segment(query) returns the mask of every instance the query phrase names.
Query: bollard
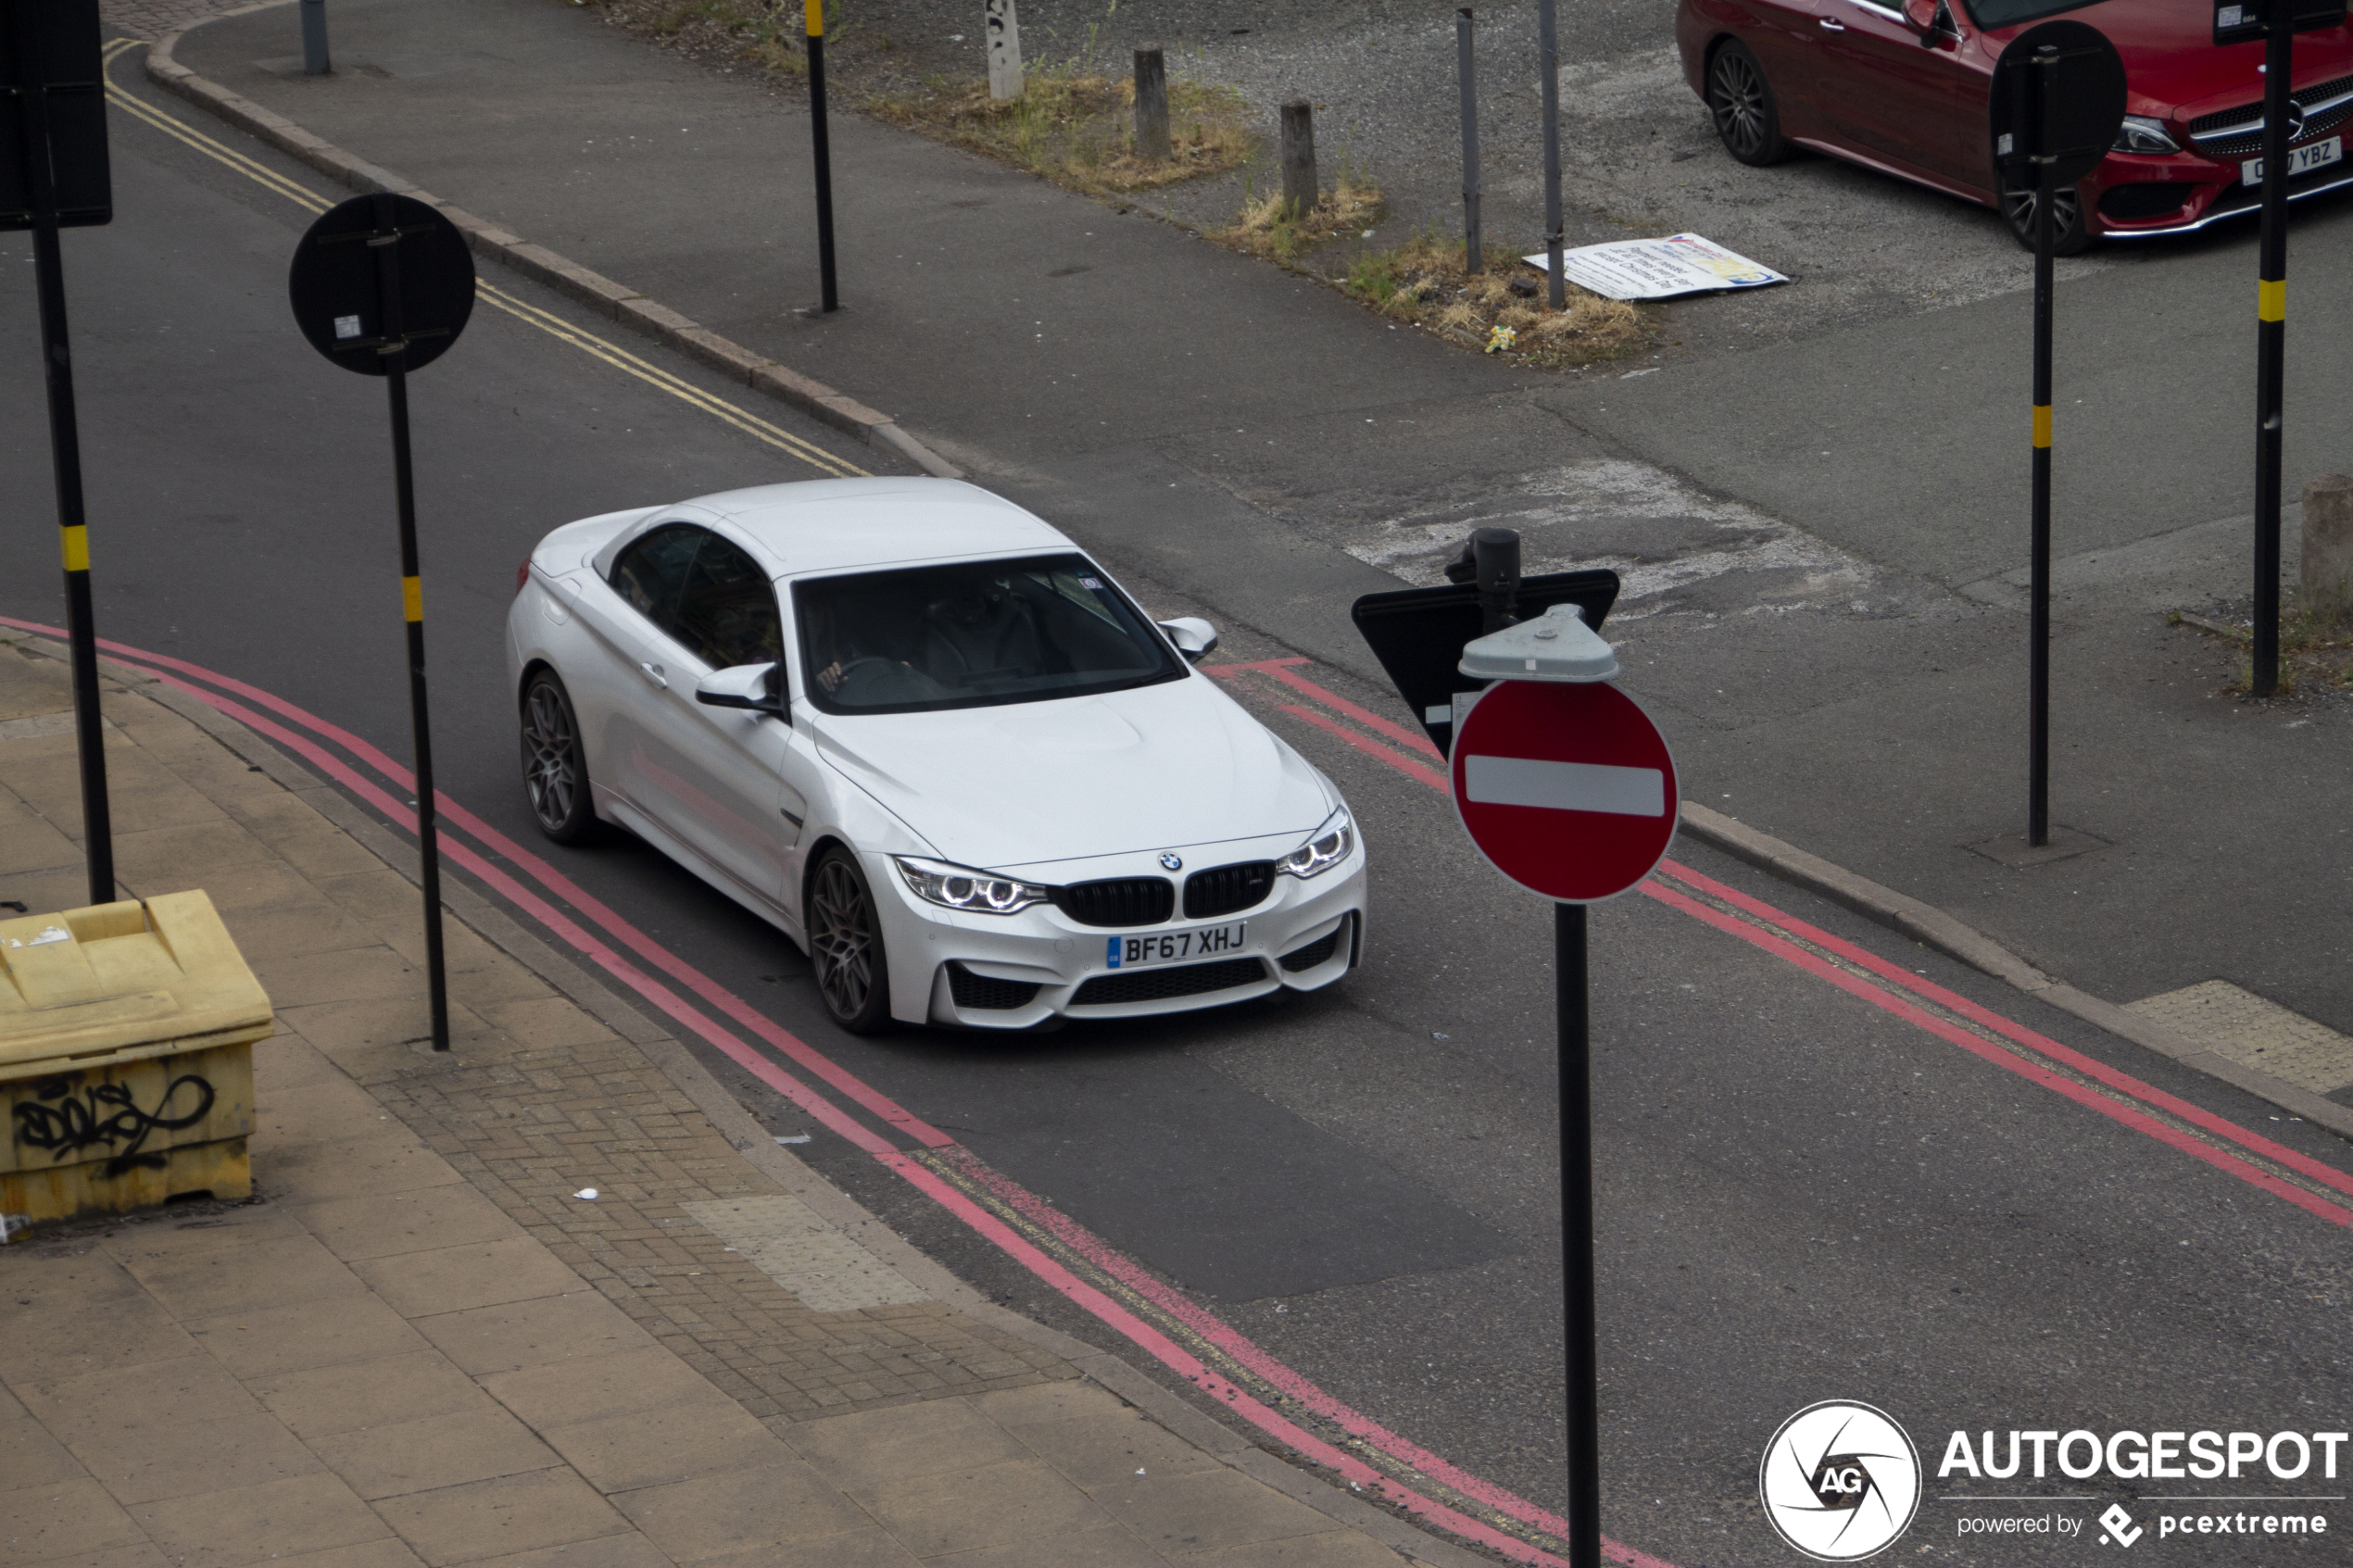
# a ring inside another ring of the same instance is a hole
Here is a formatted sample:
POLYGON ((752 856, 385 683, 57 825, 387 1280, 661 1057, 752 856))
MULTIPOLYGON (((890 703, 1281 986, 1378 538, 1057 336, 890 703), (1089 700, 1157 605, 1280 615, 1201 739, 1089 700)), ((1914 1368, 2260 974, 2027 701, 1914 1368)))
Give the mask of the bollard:
POLYGON ((1280 108, 1280 160, 1282 179, 1282 210, 1286 216, 1295 219, 1305 216, 1316 205, 1318 187, 1312 119, 1312 105, 1302 97, 1284 103, 1280 108))
POLYGON ((2302 608, 2330 620, 2343 618, 2353 606, 2353 477, 2333 473, 2309 480, 2303 490, 2300 577, 2302 608))
POLYGON ((1163 161, 1172 157, 1169 114, 1164 53, 1159 44, 1139 46, 1134 52, 1135 126, 1135 152, 1139 160, 1163 161))
POLYGON ((324 0, 300 0, 300 20, 302 32, 305 73, 313 77, 331 73, 324 0))
POLYGON ((991 99, 1001 102, 1020 97, 1024 87, 1024 74, 1014 0, 985 0, 984 35, 988 57, 988 82, 991 99))

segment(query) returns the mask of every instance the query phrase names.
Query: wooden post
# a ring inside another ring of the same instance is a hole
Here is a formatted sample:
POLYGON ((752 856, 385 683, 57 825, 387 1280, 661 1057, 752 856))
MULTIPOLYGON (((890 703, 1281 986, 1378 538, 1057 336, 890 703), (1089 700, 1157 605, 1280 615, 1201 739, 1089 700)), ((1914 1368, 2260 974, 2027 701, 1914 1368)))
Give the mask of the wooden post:
POLYGON ((2309 480, 2303 491, 2300 576, 2301 608, 2334 619, 2346 616, 2353 608, 2353 477, 2332 474, 2309 480))
POLYGON ((985 0, 984 31, 988 58, 989 89, 992 100, 1006 101, 1021 96, 1024 82, 1022 59, 1014 0, 985 0))
POLYGON ((1139 160, 1164 161, 1172 156, 1169 112, 1163 49, 1158 44, 1139 46, 1134 52, 1135 120, 1135 152, 1139 160))
POLYGON ((1296 219, 1309 213, 1316 204, 1318 190, 1311 104, 1302 97, 1284 103, 1280 108, 1280 160, 1283 186, 1282 208, 1287 216, 1296 219))

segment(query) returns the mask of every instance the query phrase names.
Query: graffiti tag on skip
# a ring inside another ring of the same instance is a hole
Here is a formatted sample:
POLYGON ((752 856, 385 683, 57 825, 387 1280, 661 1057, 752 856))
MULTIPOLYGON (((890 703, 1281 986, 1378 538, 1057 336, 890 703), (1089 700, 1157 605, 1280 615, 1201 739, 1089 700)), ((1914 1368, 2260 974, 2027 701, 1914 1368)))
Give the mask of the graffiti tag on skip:
POLYGON ((211 1110, 217 1096, 208 1079, 186 1073, 170 1082, 152 1111, 139 1109, 128 1086, 111 1083, 94 1084, 77 1093, 67 1079, 45 1080, 34 1087, 35 1098, 14 1106, 17 1141, 23 1147, 50 1151, 55 1163, 100 1147, 111 1153, 103 1170, 107 1176, 119 1176, 136 1167, 163 1168, 167 1157, 142 1149, 152 1132, 183 1130, 202 1121, 211 1110), (175 1100, 186 1103, 193 1098, 193 1109, 172 1116, 175 1100))

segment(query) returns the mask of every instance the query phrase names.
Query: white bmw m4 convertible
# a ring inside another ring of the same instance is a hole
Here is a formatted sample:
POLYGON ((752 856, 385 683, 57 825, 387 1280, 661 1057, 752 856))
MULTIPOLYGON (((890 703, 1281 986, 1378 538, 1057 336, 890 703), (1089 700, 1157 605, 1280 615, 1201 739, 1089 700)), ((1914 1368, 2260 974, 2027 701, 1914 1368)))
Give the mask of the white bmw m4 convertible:
POLYGON ((522 570, 507 625, 530 809, 547 837, 578 844, 602 821, 621 824, 781 929, 808 952, 825 1009, 845 1028, 863 1034, 900 1022, 1004 1028, 1183 1010, 1333 984, 1359 960, 1365 883, 1362 836, 1336 788, 1193 667, 1217 639, 1198 619, 1155 624, 1072 541, 1014 504, 957 481, 872 478, 773 484, 574 521, 544 537, 522 570))

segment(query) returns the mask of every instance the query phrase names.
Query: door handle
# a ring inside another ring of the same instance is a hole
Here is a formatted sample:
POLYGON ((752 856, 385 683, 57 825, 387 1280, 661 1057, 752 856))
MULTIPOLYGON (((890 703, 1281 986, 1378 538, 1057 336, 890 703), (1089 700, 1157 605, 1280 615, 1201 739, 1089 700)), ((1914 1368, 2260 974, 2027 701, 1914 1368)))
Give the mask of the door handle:
POLYGON ((1842 32, 1846 30, 1844 24, 1834 19, 1827 18, 1819 19, 1818 25, 1821 29, 1836 32, 1842 32))
POLYGON ((666 690, 668 684, 663 667, 657 663, 641 661, 640 668, 645 676, 657 686, 666 690))

